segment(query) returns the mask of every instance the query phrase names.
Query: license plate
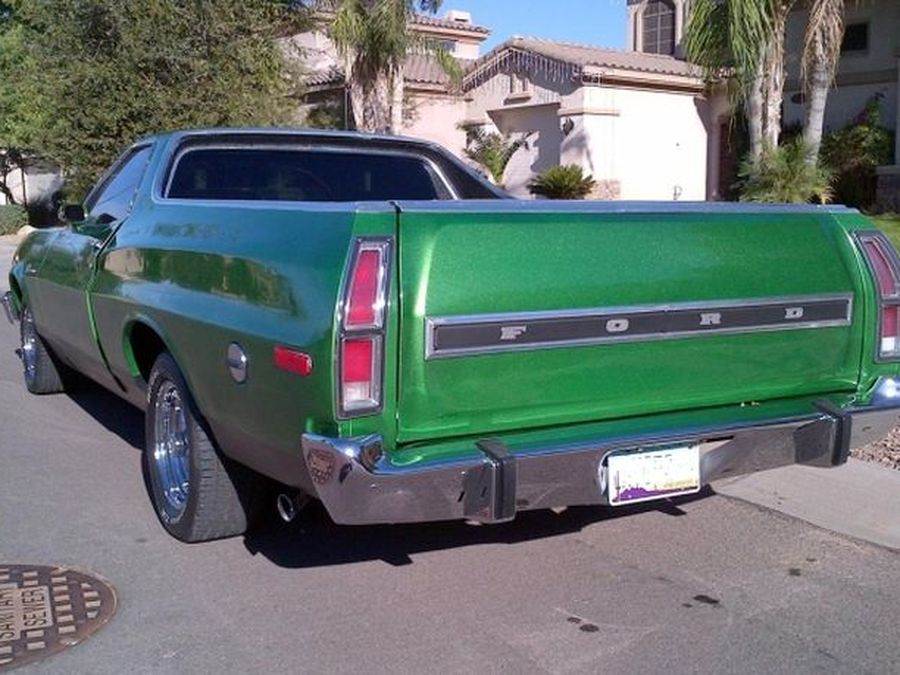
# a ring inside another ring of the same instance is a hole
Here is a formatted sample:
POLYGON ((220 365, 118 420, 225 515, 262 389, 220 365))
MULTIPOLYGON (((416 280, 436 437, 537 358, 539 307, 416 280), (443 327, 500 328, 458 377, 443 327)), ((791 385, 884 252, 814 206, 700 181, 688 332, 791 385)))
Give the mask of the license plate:
POLYGON ((610 504, 616 506, 696 493, 700 491, 700 460, 699 445, 644 449, 613 454, 607 457, 608 500, 610 504))

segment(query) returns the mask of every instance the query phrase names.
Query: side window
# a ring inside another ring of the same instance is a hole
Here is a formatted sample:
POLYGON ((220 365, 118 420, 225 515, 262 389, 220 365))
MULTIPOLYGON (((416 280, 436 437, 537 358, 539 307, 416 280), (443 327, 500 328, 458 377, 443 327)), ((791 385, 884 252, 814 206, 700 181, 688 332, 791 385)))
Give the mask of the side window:
POLYGON ((152 147, 148 145, 132 149, 118 164, 118 168, 112 173, 89 199, 85 206, 90 215, 95 219, 102 218, 110 222, 121 220, 129 211, 133 197, 143 175, 152 147))

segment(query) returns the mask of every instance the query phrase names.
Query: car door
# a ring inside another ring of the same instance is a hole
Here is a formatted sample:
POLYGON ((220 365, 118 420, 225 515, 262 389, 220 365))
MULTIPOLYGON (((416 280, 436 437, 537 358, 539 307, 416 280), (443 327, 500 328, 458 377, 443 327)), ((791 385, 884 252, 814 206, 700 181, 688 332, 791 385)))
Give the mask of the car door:
POLYGON ((102 382, 108 375, 94 332, 87 290, 93 275, 98 256, 116 230, 127 217, 137 188, 145 171, 152 147, 149 143, 132 147, 122 156, 89 195, 85 203, 85 220, 65 228, 55 240, 41 267, 34 311, 38 328, 42 336, 63 359, 82 372, 102 382))

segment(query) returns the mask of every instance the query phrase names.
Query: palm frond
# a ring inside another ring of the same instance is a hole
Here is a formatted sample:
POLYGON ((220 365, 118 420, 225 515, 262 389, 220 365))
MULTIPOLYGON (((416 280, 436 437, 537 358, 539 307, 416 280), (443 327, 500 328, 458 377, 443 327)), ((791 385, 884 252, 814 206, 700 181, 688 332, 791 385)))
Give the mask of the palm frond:
POLYGON ((735 99, 742 100, 751 82, 756 78, 768 47, 773 39, 776 17, 794 4, 794 0, 730 0, 726 2, 719 0, 694 0, 685 33, 684 47, 689 59, 703 68, 708 79, 720 79, 727 74, 740 84, 734 90, 735 99))
POLYGON ((485 169, 495 184, 502 186, 506 168, 512 158, 519 149, 523 147, 528 148, 528 138, 536 132, 530 131, 513 138, 503 136, 497 133, 489 132, 480 127, 476 127, 467 131, 467 143, 464 153, 467 157, 485 169))

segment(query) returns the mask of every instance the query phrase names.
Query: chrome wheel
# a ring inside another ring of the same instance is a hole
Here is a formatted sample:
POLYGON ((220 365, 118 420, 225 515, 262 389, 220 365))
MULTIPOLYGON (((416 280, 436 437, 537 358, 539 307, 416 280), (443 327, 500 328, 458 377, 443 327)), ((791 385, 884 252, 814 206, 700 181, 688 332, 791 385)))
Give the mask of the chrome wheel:
POLYGON ((35 382, 38 354, 38 337, 31 311, 26 308, 23 313, 21 321, 21 356, 24 369, 24 375, 26 382, 31 383, 35 382))
POLYGON ((153 467, 157 480, 155 484, 160 498, 156 502, 161 508, 161 516, 169 522, 173 523, 178 521, 184 513, 189 495, 190 461, 190 440, 187 414, 185 404, 175 383, 170 380, 165 380, 159 386, 154 402, 154 442, 152 451, 153 467))

